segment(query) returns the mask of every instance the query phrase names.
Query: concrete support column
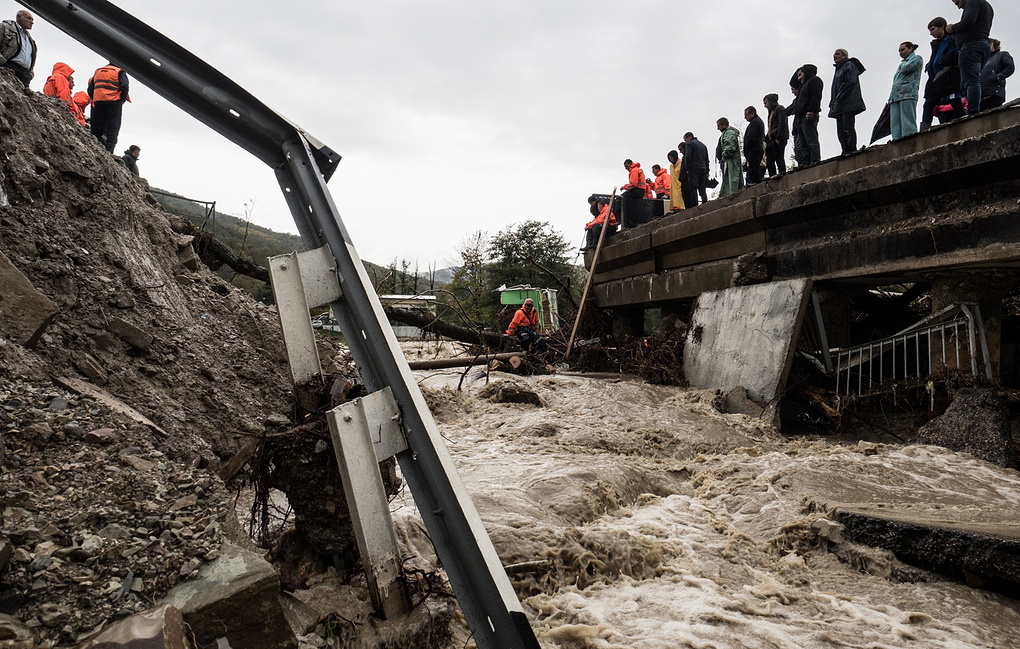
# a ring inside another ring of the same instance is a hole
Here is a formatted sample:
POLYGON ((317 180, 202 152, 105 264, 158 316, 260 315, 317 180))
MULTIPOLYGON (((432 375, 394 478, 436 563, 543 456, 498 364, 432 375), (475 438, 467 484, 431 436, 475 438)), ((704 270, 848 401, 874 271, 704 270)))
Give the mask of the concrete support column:
POLYGON ((619 337, 628 336, 642 336, 644 333, 644 309, 640 307, 629 307, 623 308, 613 309, 612 315, 613 335, 619 337))
MULTIPOLYGON (((1015 280, 1015 273, 995 270, 962 270, 927 275, 932 285, 932 312, 935 313, 952 304, 967 303, 976 303, 980 308, 988 350, 992 375, 995 380, 999 379, 1001 364, 1001 340, 1002 302, 1015 280)), ((961 357, 961 365, 966 369, 969 365, 969 356, 965 363, 961 357)), ((983 368, 979 364, 979 371, 983 373, 983 368)))

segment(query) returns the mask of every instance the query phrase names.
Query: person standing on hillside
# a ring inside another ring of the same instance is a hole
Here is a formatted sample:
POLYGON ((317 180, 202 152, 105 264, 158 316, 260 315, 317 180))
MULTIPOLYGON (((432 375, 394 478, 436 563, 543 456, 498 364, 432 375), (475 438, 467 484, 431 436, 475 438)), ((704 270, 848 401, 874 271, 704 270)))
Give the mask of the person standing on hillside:
POLYGON ((779 95, 774 92, 763 97, 763 105, 768 111, 768 126, 766 136, 766 167, 770 177, 786 173, 785 151, 790 135, 790 131, 785 107, 778 103, 779 95))
POLYGON ((1014 60, 1008 52, 1001 50, 1001 42, 997 39, 989 39, 992 53, 982 69, 981 77, 982 99, 982 107, 987 109, 1001 106, 1005 101, 1005 80, 1013 74, 1015 70, 1014 60))
POLYGON ((687 207, 697 207, 697 199, 699 194, 702 204, 707 203, 707 184, 709 169, 709 156, 707 146, 695 137, 692 132, 687 132, 684 136, 685 147, 686 151, 683 162, 690 185, 688 196, 692 199, 690 203, 686 203, 687 207))
POLYGON ((765 153, 765 127, 764 123, 753 106, 748 106, 744 112, 745 119, 748 123, 743 136, 744 155, 747 166, 747 182, 748 186, 759 183, 763 180, 764 170, 762 163, 765 153))
POLYGON ((850 58, 846 49, 836 49, 833 56, 835 71, 832 83, 829 117, 836 119, 837 136, 841 146, 841 154, 846 155, 857 150, 857 137, 855 127, 855 117, 866 109, 858 76, 866 70, 857 58, 850 58))
POLYGON ((110 153, 114 154, 121 126, 123 105, 125 101, 130 102, 128 76, 124 71, 111 62, 96 70, 88 85, 88 93, 93 102, 90 127, 91 131, 110 153))
POLYGON ((952 0, 957 7, 963 10, 960 21, 947 25, 946 32, 954 37, 959 53, 959 64, 961 79, 961 90, 967 100, 967 115, 977 115, 980 111, 982 93, 980 75, 983 67, 990 55, 989 37, 994 15, 993 7, 986 0, 952 0))
POLYGON ((21 10, 17 12, 15 20, 8 20, 0 23, 0 65, 10 68, 27 89, 34 76, 34 67, 37 56, 37 45, 29 33, 34 24, 34 17, 28 10, 21 10))
POLYGON ((744 187, 740 151, 740 135, 738 129, 731 126, 727 118, 723 117, 717 120, 717 128, 721 133, 717 148, 716 157, 722 168, 722 174, 719 194, 720 198, 738 191, 744 187))
POLYGON ((137 160, 140 155, 140 148, 136 145, 131 145, 124 153, 122 159, 126 167, 134 176, 138 177, 139 173, 137 165, 137 160))
POLYGON ((74 85, 73 75, 74 70, 65 63, 59 62, 54 65, 51 75, 47 79, 43 87, 43 93, 48 96, 58 98, 67 105, 70 112, 80 124, 85 125, 85 117, 71 95, 74 85))

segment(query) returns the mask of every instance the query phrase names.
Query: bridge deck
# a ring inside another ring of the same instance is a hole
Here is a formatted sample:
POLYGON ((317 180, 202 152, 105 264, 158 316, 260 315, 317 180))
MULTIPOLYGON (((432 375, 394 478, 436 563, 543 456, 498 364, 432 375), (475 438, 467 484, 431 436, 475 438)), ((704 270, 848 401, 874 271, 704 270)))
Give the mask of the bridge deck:
POLYGON ((693 209, 681 211, 615 235, 604 245, 594 279, 593 292, 602 307, 641 306, 692 298, 703 292, 767 281, 801 278, 879 284, 919 280, 927 273, 959 267, 1016 268, 1020 260, 1020 100, 977 117, 969 118, 894 142, 823 162, 819 166, 787 174, 693 209))

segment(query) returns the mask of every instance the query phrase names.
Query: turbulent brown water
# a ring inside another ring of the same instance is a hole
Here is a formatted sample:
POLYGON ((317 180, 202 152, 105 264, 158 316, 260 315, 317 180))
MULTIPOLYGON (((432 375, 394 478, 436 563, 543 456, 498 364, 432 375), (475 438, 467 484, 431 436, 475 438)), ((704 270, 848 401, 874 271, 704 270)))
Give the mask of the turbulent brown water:
MULTIPOLYGON (((494 403, 477 375, 456 392, 457 375, 422 375, 422 384, 463 478, 505 564, 550 559, 554 568, 521 577, 515 584, 544 648, 684 647, 709 648, 918 647, 1020 647, 1020 605, 1014 600, 967 586, 903 564, 882 550, 846 544, 830 545, 811 526, 837 504, 879 504, 897 509, 961 508, 973 512, 1016 507, 1020 499, 1019 474, 935 447, 874 445, 840 446, 814 441, 787 441, 757 419, 716 413, 708 393, 647 385, 633 381, 564 376, 522 378, 492 375, 489 380, 536 392, 543 406, 494 403)), ((420 555, 432 556, 409 496, 396 505, 402 539, 420 555)))

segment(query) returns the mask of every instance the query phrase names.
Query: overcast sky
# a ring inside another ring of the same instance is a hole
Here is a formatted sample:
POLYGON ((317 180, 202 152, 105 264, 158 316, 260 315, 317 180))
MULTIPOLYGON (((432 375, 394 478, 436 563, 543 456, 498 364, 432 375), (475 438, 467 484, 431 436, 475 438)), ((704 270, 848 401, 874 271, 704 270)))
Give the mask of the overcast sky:
MULTIPOLYGON (((572 243, 580 243, 588 216, 586 196, 627 182, 622 160, 632 157, 649 173, 690 129, 714 149, 716 119, 724 115, 743 130, 742 109, 774 91, 789 104, 788 78, 804 62, 818 65, 828 101, 833 49, 844 47, 869 69, 861 78, 868 111, 858 117, 858 139, 865 144, 889 92, 902 40, 916 41, 926 62, 930 54, 926 24, 938 14, 954 23, 961 14, 951 0, 837 2, 829 0, 674 2, 516 0, 512 2, 390 0, 281 3, 225 0, 121 1, 117 4, 223 72, 263 102, 344 156, 328 186, 362 258, 384 264, 396 257, 440 267, 458 262, 457 247, 475 229, 493 234, 525 218, 548 221, 572 243)), ((271 169, 138 83, 125 110, 118 151, 137 143, 142 149, 140 172, 152 185, 198 199, 216 201, 220 211, 244 217, 247 208, 254 223, 282 231, 297 232, 271 169)), ((40 90, 54 63, 61 60, 77 70, 78 90, 105 61, 39 18, 33 32, 40 49, 33 89, 40 90)), ((1020 56, 1020 2, 992 0, 996 14, 992 35, 1020 56)), ((823 118, 820 128, 823 159, 838 154, 834 120, 823 118)), ((11 19, 21 6, 12 0, 0 0, 0 17, 11 19)), ((1020 95, 1019 74, 1007 82, 1007 99, 1020 95)))

